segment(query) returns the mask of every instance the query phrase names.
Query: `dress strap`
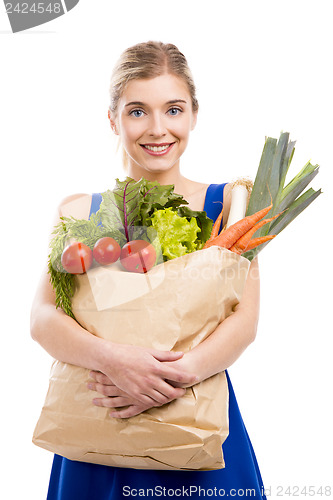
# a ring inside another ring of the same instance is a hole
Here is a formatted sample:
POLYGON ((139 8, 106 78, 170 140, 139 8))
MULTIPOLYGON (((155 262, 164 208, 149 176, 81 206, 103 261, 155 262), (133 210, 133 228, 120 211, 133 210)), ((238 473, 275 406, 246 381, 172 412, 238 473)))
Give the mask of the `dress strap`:
POLYGON ((227 183, 221 184, 210 184, 207 190, 205 199, 204 210, 209 218, 211 218, 215 223, 215 221, 220 213, 222 208, 221 201, 223 204, 224 192, 224 188, 227 183))
POLYGON ((102 196, 101 193, 93 193, 92 196, 91 206, 90 208, 89 219, 92 214, 97 212, 98 211, 102 200, 102 196))

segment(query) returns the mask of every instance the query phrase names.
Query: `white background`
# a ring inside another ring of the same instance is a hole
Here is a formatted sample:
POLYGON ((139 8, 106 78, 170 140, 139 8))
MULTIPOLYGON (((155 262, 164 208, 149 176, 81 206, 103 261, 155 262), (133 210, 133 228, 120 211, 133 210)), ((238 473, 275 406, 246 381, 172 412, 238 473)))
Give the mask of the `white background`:
POLYGON ((29 337, 29 313, 37 283, 48 253, 47 242, 56 207, 63 197, 71 193, 102 191, 113 186, 114 177, 124 177, 107 118, 109 80, 112 68, 122 50, 135 43, 151 39, 175 43, 186 55, 196 82, 200 107, 199 120, 182 163, 184 175, 198 181, 220 183, 245 175, 254 178, 266 136, 278 137, 281 131, 288 131, 297 143, 290 174, 294 176, 309 159, 322 166, 312 185, 316 189, 322 187, 324 193, 261 253, 261 317, 256 340, 229 370, 241 411, 256 453, 266 488, 271 488, 271 498, 277 498, 277 487, 333 486, 331 465, 332 433, 332 379, 331 262, 332 240, 330 220, 333 176, 332 133, 332 41, 330 1, 217 1, 171 0, 167 2, 141 1, 82 0, 70 13, 47 24, 25 32, 12 34, 3 7, 0 15, 1 73, 1 232, 2 334, 1 356, 2 390, 2 464, 1 498, 12 500, 27 498, 42 500, 46 498, 52 455, 31 444, 31 436, 46 394, 51 358, 29 337))

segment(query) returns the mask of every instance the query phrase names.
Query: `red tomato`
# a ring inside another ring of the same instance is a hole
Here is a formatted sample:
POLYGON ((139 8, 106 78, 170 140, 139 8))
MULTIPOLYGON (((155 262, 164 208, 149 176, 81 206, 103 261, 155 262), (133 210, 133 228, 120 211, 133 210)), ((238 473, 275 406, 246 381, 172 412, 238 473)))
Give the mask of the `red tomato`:
POLYGON ((93 251, 93 257, 99 264, 106 265, 116 262, 120 256, 121 248, 117 241, 110 237, 103 237, 98 240, 95 244, 93 251))
POLYGON ((127 243, 122 247, 120 257, 120 261, 123 267, 127 270, 133 272, 141 273, 145 273, 151 269, 154 265, 156 261, 156 252, 154 246, 148 242, 144 240, 134 240, 127 243))
POLYGON ((73 274, 81 274, 86 272, 90 268, 92 264, 93 258, 92 250, 86 245, 79 242, 73 242, 65 248, 62 254, 61 258, 61 262, 63 267, 68 273, 73 274))

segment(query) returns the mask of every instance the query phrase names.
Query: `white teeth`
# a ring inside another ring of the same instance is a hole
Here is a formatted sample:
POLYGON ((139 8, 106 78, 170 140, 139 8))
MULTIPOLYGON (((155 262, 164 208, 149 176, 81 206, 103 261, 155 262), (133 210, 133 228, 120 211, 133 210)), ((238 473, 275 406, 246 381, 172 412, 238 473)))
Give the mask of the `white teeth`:
POLYGON ((154 152, 160 152, 166 150, 170 145, 171 144, 164 146, 151 146, 145 145, 144 147, 154 152))

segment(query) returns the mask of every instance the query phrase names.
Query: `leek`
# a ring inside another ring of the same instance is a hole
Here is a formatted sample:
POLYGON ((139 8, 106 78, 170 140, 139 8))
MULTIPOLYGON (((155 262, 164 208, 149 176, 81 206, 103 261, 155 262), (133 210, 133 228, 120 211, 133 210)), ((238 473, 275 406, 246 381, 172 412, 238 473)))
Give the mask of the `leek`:
POLYGON ((227 228, 238 221, 245 217, 247 206, 251 192, 253 183, 250 179, 241 178, 232 183, 231 190, 231 201, 229 213, 227 222, 226 227, 227 228))
MULTIPOLYGON (((261 158, 252 190, 247 210, 246 215, 251 215, 261 209, 273 203, 273 207, 266 217, 266 219, 281 212, 283 212, 280 216, 269 224, 267 224, 257 231, 254 237, 258 237, 270 234, 277 235, 293 220, 321 194, 321 189, 316 191, 311 188, 304 192, 304 190, 318 173, 319 167, 308 162, 292 180, 285 186, 285 181, 293 156, 295 148, 295 142, 289 142, 289 133, 281 133, 279 140, 272 138, 266 138, 261 158)), ((251 260, 269 243, 267 242, 250 251, 243 254, 247 259, 251 260)))

